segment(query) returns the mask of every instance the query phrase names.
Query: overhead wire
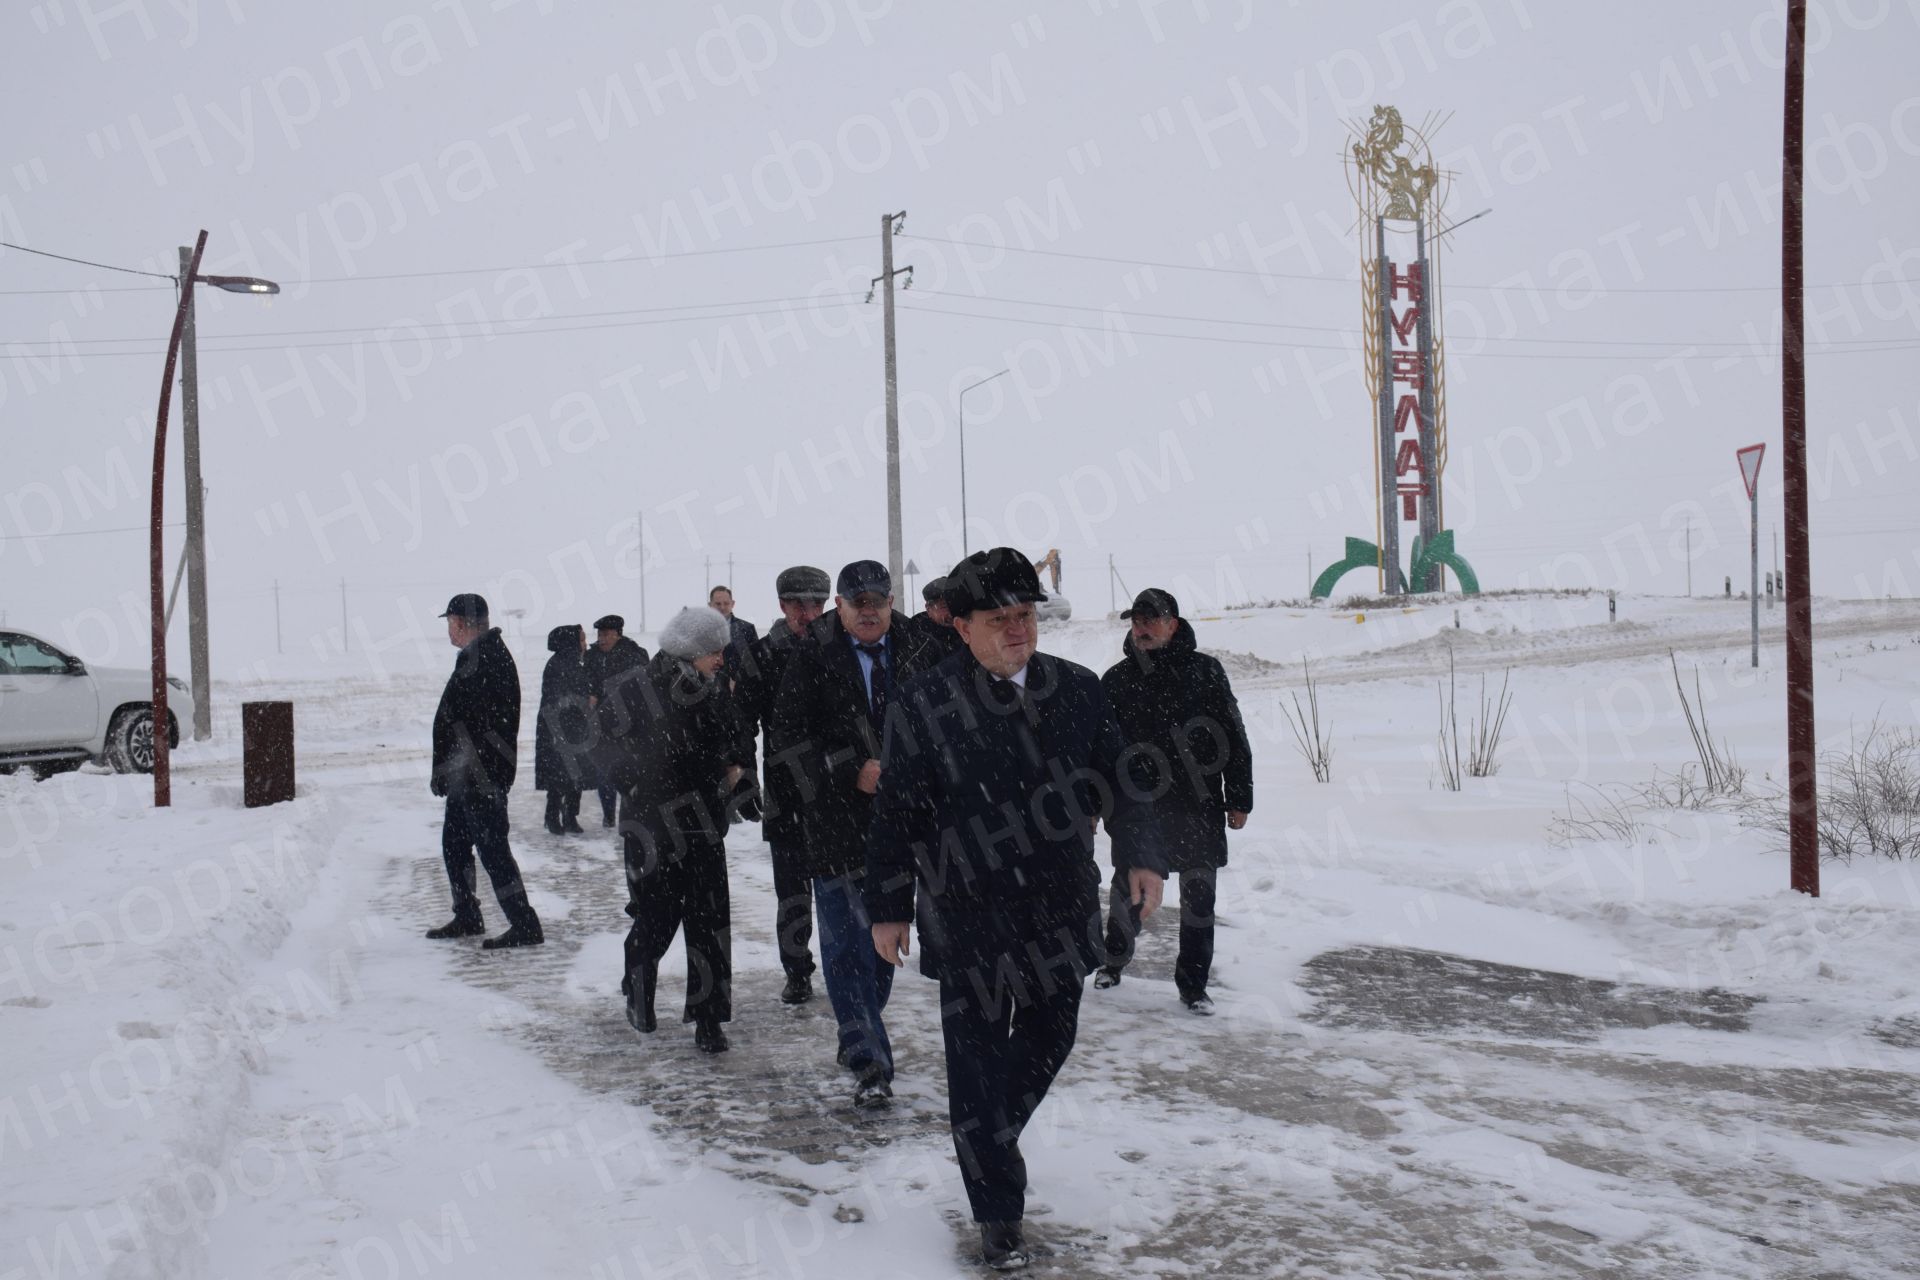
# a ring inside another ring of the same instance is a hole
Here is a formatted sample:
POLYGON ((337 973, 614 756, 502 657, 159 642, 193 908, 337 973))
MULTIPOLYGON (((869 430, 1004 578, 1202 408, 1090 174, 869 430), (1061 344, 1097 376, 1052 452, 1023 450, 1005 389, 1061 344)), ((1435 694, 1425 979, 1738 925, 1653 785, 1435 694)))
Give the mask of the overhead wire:
MULTIPOLYGON (((902 232, 899 238, 1081 261, 1209 274, 1221 274, 1263 279, 1285 279, 1358 285, 1358 278, 1314 273, 1272 271, 1124 257, 967 240, 902 232)), ((1692 286, 1621 286, 1605 288, 1602 292, 1659 294, 1680 293, 1778 292, 1779 285, 1692 286)), ((1473 284, 1448 281, 1446 288, 1502 292, 1529 287, 1538 289, 1538 285, 1473 284)), ((1862 281, 1805 286, 1810 289, 1867 287, 1867 282, 1862 281)), ((1920 283, 1920 277, 1902 276, 1875 283, 1920 283)))
POLYGON ((147 270, 124 267, 40 250, 9 242, 0 242, 0 248, 14 249, 21 252, 112 271, 144 276, 175 282, 177 277, 147 270))

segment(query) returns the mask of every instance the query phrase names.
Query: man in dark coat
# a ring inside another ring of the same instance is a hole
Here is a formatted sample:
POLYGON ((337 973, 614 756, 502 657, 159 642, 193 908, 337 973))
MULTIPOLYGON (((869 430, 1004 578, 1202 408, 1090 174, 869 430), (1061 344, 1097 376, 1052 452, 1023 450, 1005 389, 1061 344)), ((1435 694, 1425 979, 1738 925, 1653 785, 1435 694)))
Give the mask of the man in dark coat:
POLYGON ((953 625, 952 615, 945 601, 946 578, 937 577, 928 581, 922 589, 924 609, 910 620, 911 624, 934 648, 941 658, 966 646, 953 625))
POLYGON ((587 648, 584 629, 576 623, 554 628, 548 635, 549 659, 543 671, 535 744, 535 788, 547 794, 545 825, 549 834, 582 833, 578 818, 581 795, 593 771, 587 756, 594 731, 591 708, 591 678, 582 658, 587 648))
MULTIPOLYGON (((1131 622, 1121 661, 1107 671, 1101 681, 1128 744, 1128 771, 1135 790, 1154 799, 1158 852, 1178 877, 1181 914, 1179 951, 1174 973, 1177 992, 1188 1010, 1205 1015, 1214 1009, 1206 990, 1214 946, 1214 913, 1218 871, 1228 863, 1227 829, 1241 830, 1253 805, 1250 747, 1229 679, 1218 660, 1199 652, 1192 626, 1180 616, 1177 600, 1165 591, 1149 587, 1122 616, 1131 622)), ((1099 989, 1115 986, 1132 954, 1140 922, 1127 890, 1128 873, 1142 853, 1135 842, 1116 833, 1113 845, 1114 875, 1106 936, 1107 960, 1094 982, 1099 989)))
POLYGON ((811 879, 805 856, 795 744, 781 741, 774 729, 774 710, 781 683, 792 656, 809 641, 809 629, 819 618, 832 587, 825 571, 804 564, 781 571, 775 583, 783 620, 750 645, 740 665, 734 700, 745 736, 761 733, 765 736, 762 772, 762 832, 770 847, 776 899, 776 937, 786 980, 779 999, 788 1004, 800 1004, 812 998, 811 976, 815 968, 810 946, 813 933, 811 879))
POLYGON ((706 1053, 722 1053, 730 1047, 722 1025, 731 1019, 730 898, 723 840, 730 821, 728 797, 743 771, 736 761, 738 731, 719 694, 719 674, 728 633, 723 616, 710 608, 684 608, 661 632, 659 654, 633 678, 626 678, 610 691, 605 721, 611 728, 603 747, 605 767, 626 796, 621 826, 630 900, 626 911, 633 920, 626 942, 622 987, 629 1024, 644 1034, 656 1030, 654 1002, 659 962, 683 928, 688 972, 683 1020, 695 1023, 695 1044, 706 1053))
POLYGON ((1037 651, 1036 603, 1045 601, 1033 565, 1014 548, 972 554, 949 575, 946 596, 967 646, 906 686, 893 709, 867 847, 866 901, 876 950, 891 965, 905 962, 918 890, 923 969, 940 981, 951 1127, 965 1187, 988 1264, 1009 1269, 1027 1261, 1022 1232, 1027 1177, 1018 1138, 1073 1046, 1084 976, 1102 961, 1099 872, 1094 861, 1094 821, 1143 839, 1130 884, 1145 918, 1158 907, 1165 868, 1148 833, 1133 830, 1154 816, 1122 783, 1122 737, 1097 678, 1083 667, 1037 651))
POLYGON ((520 690, 515 663, 498 629, 490 628, 488 603, 478 594, 454 595, 445 612, 450 641, 460 652, 433 717, 431 791, 446 800, 441 848, 452 894, 454 918, 426 935, 435 939, 470 937, 484 932, 474 866, 475 851, 488 874, 509 928, 482 944, 487 950, 543 943, 542 925, 530 903, 508 840, 507 798, 516 775, 520 690))
POLYGON ((878 962, 860 892, 872 799, 882 774, 881 753, 889 707, 903 683, 931 664, 921 638, 893 608, 892 587, 887 567, 869 559, 845 565, 837 578, 835 608, 810 628, 811 643, 801 646, 788 663, 773 710, 774 739, 784 759, 769 769, 797 768, 806 861, 812 877, 825 984, 838 1023, 840 1059, 856 1074, 855 1104, 864 1107, 883 1105, 890 1097, 894 1062, 882 1016, 891 990, 892 969, 878 962))
MULTIPOLYGON (((596 706, 607 699, 609 686, 616 685, 627 672, 644 669, 650 659, 647 651, 636 642, 624 636, 624 618, 609 614, 595 621, 596 641, 584 657, 590 683, 590 703, 596 706)), ((612 827, 616 820, 617 788, 609 781, 597 778, 596 787, 603 811, 603 826, 612 827)))
POLYGON ((752 643, 759 638, 757 630, 752 623, 736 617, 734 613, 735 601, 730 588, 724 585, 716 585, 710 589, 708 604, 726 618, 729 629, 729 641, 725 651, 726 669, 730 677, 737 679, 738 667, 752 643))

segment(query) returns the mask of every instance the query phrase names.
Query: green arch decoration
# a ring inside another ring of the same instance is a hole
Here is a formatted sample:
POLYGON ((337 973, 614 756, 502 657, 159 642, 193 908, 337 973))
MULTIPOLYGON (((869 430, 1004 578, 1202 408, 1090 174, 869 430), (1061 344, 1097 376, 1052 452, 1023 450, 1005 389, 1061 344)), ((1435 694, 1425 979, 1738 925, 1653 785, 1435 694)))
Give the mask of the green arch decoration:
MULTIPOLYGON (((1328 597, 1339 580, 1348 572, 1361 568, 1378 569, 1380 562, 1380 551, 1374 543, 1361 538, 1349 537, 1345 539, 1345 555, 1343 559, 1330 566, 1317 577, 1311 589, 1311 599, 1323 599, 1328 597)), ((1402 577, 1401 584, 1404 590, 1405 581, 1402 577)), ((1394 572, 1399 573, 1396 565, 1394 572)))
MULTIPOLYGON (((1467 561, 1456 550, 1453 530, 1444 530, 1437 534, 1431 545, 1424 545, 1417 536, 1413 544, 1413 582, 1424 582, 1433 569, 1443 565, 1452 570, 1458 579, 1462 594, 1473 595, 1481 593, 1477 575, 1467 561)), ((1373 542, 1349 536, 1345 541, 1345 557, 1324 570, 1315 580, 1311 589, 1311 599, 1328 598, 1340 579, 1349 572, 1363 568, 1378 568, 1380 561, 1379 549, 1373 542)), ((1393 571, 1403 592, 1407 590, 1408 577, 1395 566, 1393 571)))
POLYGON ((1413 563, 1411 581, 1417 584, 1426 584, 1432 571, 1442 565, 1452 569, 1459 581, 1461 593, 1467 595, 1479 594, 1480 589, 1476 575, 1467 561, 1456 550, 1453 530, 1444 530, 1437 533, 1432 543, 1424 547, 1417 535, 1413 543, 1413 563))

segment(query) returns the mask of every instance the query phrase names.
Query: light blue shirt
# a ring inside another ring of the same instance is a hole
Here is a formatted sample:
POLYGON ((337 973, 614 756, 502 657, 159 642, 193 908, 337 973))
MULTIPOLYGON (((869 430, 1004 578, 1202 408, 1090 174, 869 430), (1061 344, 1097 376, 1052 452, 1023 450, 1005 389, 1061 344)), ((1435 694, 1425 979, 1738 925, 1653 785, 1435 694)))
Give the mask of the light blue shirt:
MULTIPOLYGON (((864 684, 870 707, 872 704, 872 670, 875 659, 860 648, 861 642, 849 631, 847 637, 850 643, 854 645, 856 657, 861 669, 864 684)), ((890 631, 877 642, 882 648, 883 659, 886 663, 890 672, 891 658, 890 631)))

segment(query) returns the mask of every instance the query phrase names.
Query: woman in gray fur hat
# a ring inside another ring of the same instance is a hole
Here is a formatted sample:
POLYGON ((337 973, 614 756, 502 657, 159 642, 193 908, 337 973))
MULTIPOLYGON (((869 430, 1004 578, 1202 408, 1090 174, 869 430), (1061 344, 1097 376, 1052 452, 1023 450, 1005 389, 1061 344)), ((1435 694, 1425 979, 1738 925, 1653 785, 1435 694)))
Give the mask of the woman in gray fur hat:
POLYGON ((623 989, 629 1022, 642 1034, 656 1030, 654 1003, 659 961, 683 927, 689 968, 683 1021, 694 1022, 696 1043, 704 1052, 719 1053, 730 1047, 722 1027, 731 1018, 730 902, 723 838, 729 824, 728 797, 743 771, 737 728, 716 678, 730 634, 726 618, 711 607, 685 608, 668 623, 643 678, 610 695, 615 752, 607 763, 626 799, 620 823, 630 897, 627 912, 633 921, 626 941, 623 989))

